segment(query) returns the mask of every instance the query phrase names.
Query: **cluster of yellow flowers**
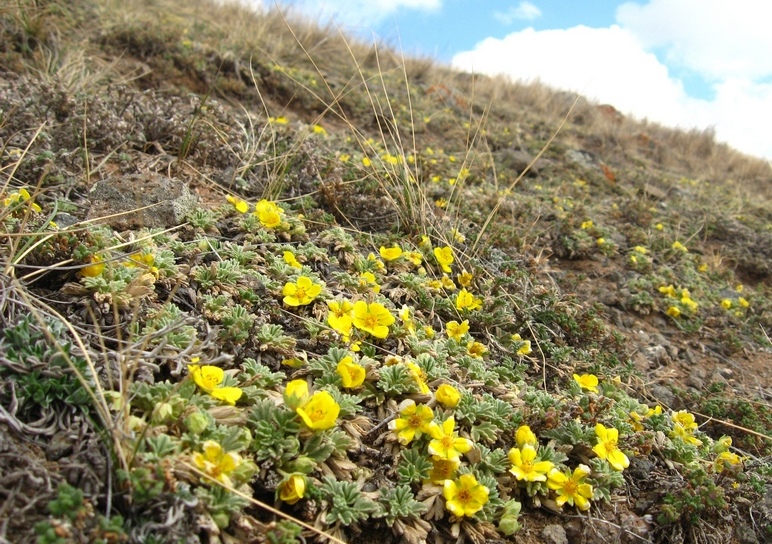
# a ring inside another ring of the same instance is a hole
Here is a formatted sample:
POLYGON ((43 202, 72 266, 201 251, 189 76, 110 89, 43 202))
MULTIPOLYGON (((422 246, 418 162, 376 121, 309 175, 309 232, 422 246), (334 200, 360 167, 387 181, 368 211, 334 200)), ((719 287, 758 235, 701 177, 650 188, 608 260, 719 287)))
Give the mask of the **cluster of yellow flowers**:
MULTIPOLYGON (((260 222, 265 228, 273 229, 282 226, 282 216, 285 212, 279 205, 272 201, 263 199, 255 204, 255 214, 258 218, 260 222)), ((249 202, 232 195, 226 195, 226 201, 230 203, 238 213, 244 214, 248 212, 250 207, 249 202)))
POLYGON ((693 436, 694 431, 698 428, 694 415, 684 410, 671 413, 671 420, 673 424, 673 429, 670 434, 671 438, 678 438, 687 443, 697 446, 702 445, 702 441, 693 436))
POLYGON ((326 430, 335 426, 340 412, 340 406, 328 391, 316 391, 311 396, 306 380, 298 379, 289 382, 285 388, 283 396, 284 402, 290 409, 294 410, 308 428, 312 430, 326 430))
POLYGON ((33 201, 30 194, 27 189, 22 187, 17 191, 9 194, 7 197, 3 198, 3 206, 7 208, 27 202, 32 210, 39 213, 43 210, 38 204, 33 201))
POLYGON ((228 404, 233 405, 241 398, 243 391, 237 387, 220 386, 224 379, 225 373, 221 368, 210 365, 197 365, 198 358, 193 358, 193 364, 188 365, 188 369, 195 383, 203 390, 214 398, 224 401, 228 404))
POLYGON ((660 293, 664 295, 669 299, 676 299, 678 304, 672 304, 668 309, 666 313, 670 316, 674 318, 681 316, 683 311, 686 311, 690 314, 695 314, 698 308, 698 303, 694 301, 691 297, 689 290, 684 288, 680 289, 676 289, 672 284, 665 286, 660 286, 658 289, 660 293))

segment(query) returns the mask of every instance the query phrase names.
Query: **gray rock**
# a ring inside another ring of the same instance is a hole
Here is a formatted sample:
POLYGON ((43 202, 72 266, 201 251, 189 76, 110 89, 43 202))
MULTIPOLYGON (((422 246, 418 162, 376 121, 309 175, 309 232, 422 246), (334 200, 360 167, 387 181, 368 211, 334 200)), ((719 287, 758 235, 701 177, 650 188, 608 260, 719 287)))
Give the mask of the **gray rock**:
POLYGON ((538 161, 532 165, 531 163, 534 157, 527 152, 522 150, 515 150, 505 149, 495 153, 497 160, 501 164, 501 168, 518 175, 530 165, 530 168, 526 175, 529 176, 537 175, 542 167, 538 161))
POLYGON ((697 366, 692 368, 686 380, 687 385, 694 388, 698 390, 702 390, 705 385, 706 372, 702 367, 697 366))
POLYGON ((560 525, 552 524, 544 527, 542 531, 541 536, 544 542, 550 544, 568 544, 568 538, 565 529, 560 525))
POLYGON ((741 523, 736 526, 735 531, 735 535, 737 539, 740 544, 759 544, 759 541, 752 527, 745 523, 741 523))
POLYGON ((90 194, 91 206, 88 213, 88 219, 107 224, 117 231, 141 228, 168 228, 182 224, 186 215, 198 205, 198 197, 192 194, 186 183, 155 173, 142 174, 112 176, 96 183, 90 194))
POLYGON ((652 395, 662 404, 668 407, 675 408, 676 398, 674 394, 668 388, 661 385, 654 385, 651 389, 652 395))
POLYGON ((655 346, 650 346, 643 349, 644 356, 650 361, 652 367, 661 366, 665 366, 671 363, 671 358, 667 351, 666 347, 661 345, 653 345, 655 346))

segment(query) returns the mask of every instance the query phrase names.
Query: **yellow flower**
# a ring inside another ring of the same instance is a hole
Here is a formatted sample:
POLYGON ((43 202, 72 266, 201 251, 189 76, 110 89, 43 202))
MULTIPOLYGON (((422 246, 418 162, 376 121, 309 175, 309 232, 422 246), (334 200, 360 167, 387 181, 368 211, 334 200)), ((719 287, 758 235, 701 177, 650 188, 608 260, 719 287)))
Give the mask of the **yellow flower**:
POLYGON ((386 261, 392 261, 398 259, 402 256, 403 252, 401 248, 398 245, 394 244, 391 248, 387 248, 382 245, 379 249, 379 253, 382 258, 386 261))
POLYGON ((720 304, 726 310, 727 310, 731 309, 732 305, 732 300, 727 298, 728 299, 723 299, 720 304))
POLYGON ((442 288, 452 291, 456 289, 456 285, 455 284, 448 276, 444 274, 440 280, 442 288))
POLYGON ((443 272, 447 273, 451 273, 450 265, 454 262, 454 257, 452 247, 447 246, 440 248, 434 248, 433 253, 438 263, 442 268, 443 272))
POLYGON ((633 248, 633 251, 640 254, 644 255, 648 253, 648 249, 646 247, 638 245, 633 248))
POLYGON ((518 345, 517 349, 516 354, 520 356, 525 356, 529 355, 532 351, 531 343, 530 340, 523 340, 520 335, 516 333, 511 336, 512 341, 518 345))
POLYGON ((696 312, 698 307, 698 303, 691 299, 688 294, 681 297, 680 303, 683 305, 692 313, 696 312))
POLYGON ((678 438, 685 442, 693 445, 698 446, 702 445, 702 441, 693 436, 693 431, 679 424, 675 424, 670 434, 670 438, 678 438))
POLYGON ((530 428, 530 427, 526 425, 521 425, 517 430, 515 434, 516 444, 517 442, 518 447, 522 448, 526 445, 530 445, 535 448, 538 444, 538 440, 536 436, 530 428))
POLYGON ((366 371, 364 367, 354 362, 350 356, 345 356, 338 364, 336 370, 342 381, 343 388, 355 388, 360 386, 365 381, 366 371))
POLYGON ((255 214, 257 215, 260 222, 265 228, 275 228, 281 225, 281 214, 283 214, 283 210, 274 202, 263 199, 256 204, 255 209, 256 209, 255 214))
POLYGON ((85 277, 95 277, 101 275, 105 267, 100 256, 95 254, 90 257, 90 264, 80 269, 79 275, 85 277))
POLYGON ((667 286, 659 286, 658 291, 662 294, 666 295, 667 297, 674 298, 676 297, 676 291, 673 285, 671 284, 667 286))
POLYGON ((280 117, 273 118, 269 118, 269 122, 274 122, 278 124, 285 125, 289 122, 287 118, 283 116, 278 116, 280 117))
POLYGON ((249 203, 237 197, 230 195, 226 195, 226 201, 232 204, 235 210, 242 214, 246 213, 249 209, 249 203))
POLYGON ((329 392, 325 391, 318 391, 312 395, 308 401, 303 405, 295 410, 309 429, 316 430, 324 430, 332 428, 336 425, 336 420, 340 412, 340 407, 329 392))
POLYGON ((743 297, 739 297, 737 300, 740 306, 744 308, 748 308, 750 305, 750 303, 743 297))
POLYGON ((674 250, 681 251, 685 253, 689 251, 688 250, 683 244, 678 241, 674 241, 671 247, 674 250))
POLYGON ((742 462, 741 458, 736 454, 728 451, 725 451, 718 454, 714 461, 714 469, 716 473, 720 473, 729 465, 734 465, 732 466, 740 465, 742 462))
POLYGON ((661 231, 664 229, 664 225, 662 223, 658 223, 655 225, 655 229, 661 231))
POLYGON ((400 412, 400 417, 389 422, 389 429, 397 431, 398 442, 403 445, 407 445, 413 440, 420 437, 423 433, 427 433, 434 416, 432 409, 425 405, 417 405, 413 400, 409 399, 403 402, 400 412))
POLYGON ((674 412, 671 416, 673 423, 681 426, 688 430, 696 430, 698 426, 695 420, 694 415, 684 410, 674 412))
POLYGON ((398 314, 404 325, 410 334, 415 334, 415 324, 412 318, 411 313, 411 309, 408 305, 403 305, 398 314))
POLYGON ((562 472, 556 468, 553 468, 548 475, 547 485, 551 489, 557 492, 556 502, 558 506, 562 506, 566 503, 576 506, 579 510, 586 510, 590 508, 590 500, 593 494, 593 490, 591 485, 584 483, 584 479, 591 473, 590 467, 581 464, 574 469, 573 474, 569 472, 562 472))
POLYGON ((662 409, 661 405, 657 405, 653 408, 648 408, 646 415, 646 417, 650 417, 653 415, 661 415, 662 413, 662 409))
POLYGON ((512 465, 509 471, 514 475, 517 480, 523 480, 528 482, 547 481, 547 475, 554 466, 552 462, 548 461, 538 461, 534 462, 537 458, 537 453, 535 447, 529 444, 525 444, 519 448, 511 448, 508 453, 508 457, 512 465))
POLYGON ((283 301, 286 305, 295 307, 309 304, 321 293, 322 289, 321 285, 314 283, 311 278, 304 276, 299 276, 296 283, 286 283, 282 293, 284 296, 283 301))
POLYGON ((281 365, 289 367, 294 369, 302 366, 307 362, 303 358, 297 357, 291 358, 286 358, 281 361, 281 365))
POLYGON ((488 502, 489 490, 483 485, 478 482, 474 475, 470 474, 465 474, 460 476, 457 480, 445 480, 443 487, 443 495, 446 500, 446 508, 454 515, 460 518, 465 516, 470 517, 474 516, 488 502))
POLYGON ((432 465, 432 469, 429 475, 428 481, 435 483, 444 483, 444 481, 452 479, 454 474, 461 464, 460 460, 453 460, 434 458, 431 459, 432 465))
POLYGON ((674 425, 670 436, 679 438, 685 442, 698 446, 702 444, 702 441, 693 436, 693 432, 698 428, 694 415, 684 410, 671 413, 671 420, 674 425))
POLYGON ((460 401, 461 395, 457 389, 451 385, 447 384, 442 384, 436 389, 435 396, 436 400, 446 408, 453 408, 457 406, 460 401))
POLYGON ((378 271, 383 271, 387 268, 386 267, 382 260, 377 257, 374 253, 370 252, 367 257, 368 261, 373 263, 378 271))
POLYGON ((592 220, 588 220, 581 223, 581 229, 585 230, 588 229, 592 228, 594 225, 594 224, 592 220))
POLYGON ((363 288, 368 289, 366 288, 372 289, 373 292, 378 293, 380 292, 380 287, 377 282, 375 276, 372 272, 367 271, 360 274, 359 281, 359 285, 363 288))
POLYGON ((278 488, 279 494, 279 499, 286 503, 291 505, 296 503, 304 496, 306 488, 306 477, 300 473, 292 473, 287 476, 280 484, 278 488))
POLYGON ((579 384, 582 389, 590 391, 594 393, 598 393, 598 386, 599 380, 595 375, 591 374, 585 374, 581 375, 573 374, 573 379, 579 384))
POLYGON ((607 460, 612 467, 619 472, 629 467, 629 460, 625 454, 618 448, 618 430, 614 428, 607 428, 599 422, 595 427, 595 433, 598 440, 597 444, 593 447, 593 451, 602 459, 607 460))
POLYGON ((645 428, 642 423, 643 419, 642 415, 634 411, 629 413, 630 422, 632 427, 634 431, 641 431, 645 428))
POLYGON ((242 396, 243 392, 240 388, 234 387, 218 387, 209 392, 210 396, 216 399, 221 400, 225 402, 230 405, 234 405, 242 396))
POLYGON ((220 383, 224 380, 224 372, 221 368, 209 365, 202 366, 195 364, 191 364, 188 368, 196 384, 202 389, 216 399, 221 400, 233 406, 239 399, 243 393, 241 389, 236 387, 219 387, 220 383))
POLYGON ((302 268, 302 264, 298 261, 295 255, 290 251, 283 251, 283 259, 285 263, 294 268, 298 269, 302 268))
POLYGON ((208 440, 202 445, 203 452, 193 452, 191 459, 194 465, 200 470, 212 478, 228 486, 233 486, 229 474, 237 468, 241 461, 240 456, 234 452, 225 452, 220 444, 212 440, 208 440))
POLYGON ((407 361, 405 364, 409 370, 410 373, 416 382, 420 392, 423 394, 429 393, 429 388, 426 382, 426 374, 416 363, 407 361))
POLYGON ((441 425, 436 422, 432 421, 429 426, 427 432, 433 439, 428 446, 429 453, 437 457, 450 460, 459 460, 461 455, 471 450, 473 446, 471 440, 460 437, 454 432, 455 424, 455 419, 452 416, 444 421, 441 425))
POLYGON ((468 332, 469 328, 469 320, 463 320, 460 324, 456 321, 451 321, 446 324, 446 333, 448 337, 460 342, 464 335, 468 332))
POLYGON ((42 208, 37 204, 31 201, 31 196, 26 188, 20 188, 19 191, 12 193, 7 197, 3 201, 3 205, 6 207, 24 202, 29 202, 32 209, 36 212, 41 212, 42 208))
POLYGON ((362 162, 363 166, 368 167, 370 167, 372 164, 372 160, 367 157, 366 156, 362 158, 362 162))
POLYGON ((486 346, 479 342, 472 340, 467 345, 467 353, 474 358, 482 358, 484 354, 488 351, 486 346))
POLYGON ((458 311, 472 311, 482 307, 482 300, 476 297, 464 288, 460 290, 456 298, 455 306, 458 311))
POLYGON ((327 132, 325 128, 319 125, 315 124, 312 129, 314 133, 319 134, 326 136, 327 132))
POLYGON ((327 319, 328 324, 336 331, 343 336, 350 336, 352 325, 353 311, 354 305, 346 299, 338 301, 327 301, 329 311, 327 319))
POLYGON ((303 379, 296 379, 291 381, 287 384, 283 393, 283 398, 284 402, 290 409, 295 410, 306 403, 309 398, 309 391, 307 382, 303 379))
POLYGON ((416 267, 420 266, 422 263, 423 257, 421 253, 416 251, 412 251, 405 254, 407 259, 416 267))
POLYGON ((675 306, 670 306, 666 312, 668 316, 675 318, 678 318, 681 314, 681 312, 679 308, 675 306))
POLYGON ((465 271, 457 275, 457 280, 459 284, 463 287, 468 287, 471 283, 473 279, 472 273, 465 271))
POLYGON ((382 339, 387 337, 389 332, 388 327, 395 322, 394 316, 382 304, 375 302, 369 304, 364 301, 357 301, 353 307, 353 324, 356 328, 369 333, 375 337, 382 339))

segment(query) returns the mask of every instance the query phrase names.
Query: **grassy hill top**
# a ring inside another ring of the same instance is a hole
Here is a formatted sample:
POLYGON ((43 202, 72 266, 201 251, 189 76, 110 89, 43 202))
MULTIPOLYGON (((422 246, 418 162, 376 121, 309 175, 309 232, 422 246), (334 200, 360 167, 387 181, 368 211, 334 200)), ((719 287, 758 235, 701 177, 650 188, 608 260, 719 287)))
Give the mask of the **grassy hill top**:
POLYGON ((19 0, 0 4, 0 320, 0 539, 23 542, 606 542, 756 543, 772 538, 772 217, 770 164, 716 143, 711 132, 679 131, 625 117, 615 109, 543 87, 460 73, 273 11, 264 13, 208 2, 19 0))

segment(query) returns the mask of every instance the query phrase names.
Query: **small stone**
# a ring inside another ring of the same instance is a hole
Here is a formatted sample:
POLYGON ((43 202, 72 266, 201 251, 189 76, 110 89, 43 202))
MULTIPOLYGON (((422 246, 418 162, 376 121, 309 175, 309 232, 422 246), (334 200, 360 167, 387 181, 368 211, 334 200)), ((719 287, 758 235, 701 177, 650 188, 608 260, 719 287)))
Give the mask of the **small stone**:
POLYGON ((662 404, 671 408, 675 408, 676 400, 676 396, 667 388, 661 385, 654 385, 651 389, 652 395, 662 404))
POLYGON ((745 523, 741 523, 736 526, 735 530, 735 534, 738 543, 743 544, 759 544, 759 541, 752 527, 745 523))
POLYGON ((704 369, 698 366, 693 368, 686 380, 687 385, 698 390, 702 390, 705 384, 706 373, 704 369))
POLYGON ((733 378, 734 373, 732 369, 728 368, 724 367, 726 368, 719 368, 717 372, 723 377, 727 379, 729 379, 733 378))
POLYGON ((671 359, 665 347, 661 345, 655 345, 644 348, 643 352, 647 359, 652 363, 652 367, 656 369, 656 366, 665 366, 671 363, 671 359))
POLYGON ((108 224, 117 231, 141 228, 169 228, 183 224, 186 215, 198 205, 198 197, 192 194, 186 183, 155 173, 112 176, 95 184, 89 196, 91 203, 87 218, 108 224))
POLYGON ((543 541, 548 544, 568 544, 568 540, 566 532, 562 525, 552 524, 544 527, 541 534, 543 541))

